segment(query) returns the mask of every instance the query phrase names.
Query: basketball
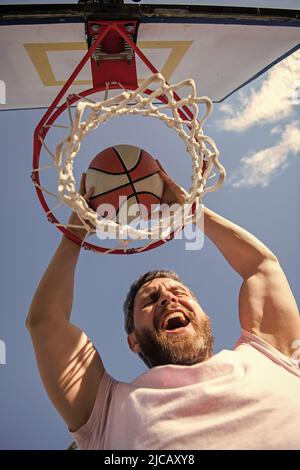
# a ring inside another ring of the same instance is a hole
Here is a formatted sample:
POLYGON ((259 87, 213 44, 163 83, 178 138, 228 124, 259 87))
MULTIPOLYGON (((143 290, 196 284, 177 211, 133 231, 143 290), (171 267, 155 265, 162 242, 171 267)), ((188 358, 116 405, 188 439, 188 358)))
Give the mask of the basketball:
POLYGON ((96 155, 90 164, 86 174, 86 192, 93 186, 95 191, 89 201, 90 206, 101 216, 114 220, 118 222, 122 208, 122 224, 125 211, 128 223, 137 217, 143 218, 148 217, 151 211, 151 206, 159 204, 163 191, 163 181, 159 174, 159 166, 153 157, 144 150, 135 146, 122 144, 107 148, 96 155), (114 209, 109 211, 108 204, 114 209))

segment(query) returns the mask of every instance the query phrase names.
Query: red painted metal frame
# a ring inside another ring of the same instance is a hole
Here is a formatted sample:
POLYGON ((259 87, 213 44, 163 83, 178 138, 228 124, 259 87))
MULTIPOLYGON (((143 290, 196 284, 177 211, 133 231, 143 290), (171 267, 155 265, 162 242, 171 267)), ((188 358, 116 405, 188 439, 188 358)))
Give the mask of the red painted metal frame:
MULTIPOLYGON (((124 51, 124 38, 114 29, 110 29, 104 37, 101 42, 100 52, 104 53, 103 60, 91 60, 91 70, 93 83, 93 87, 96 88, 103 86, 108 82, 116 82, 123 83, 125 76, 127 84, 137 88, 138 86, 136 62, 134 53, 130 54, 130 60, 127 60, 129 55, 121 56, 124 51), (110 57, 109 63, 105 62, 110 57)), ((86 22, 86 31, 88 39, 88 47, 92 44, 94 36, 99 34, 103 28, 111 23, 108 21, 104 21, 91 20, 86 22), (97 30, 93 30, 96 26, 97 30)), ((134 38, 137 34, 137 20, 118 22, 118 26, 126 35, 129 34, 128 38, 134 38)), ((97 59, 97 55, 93 59, 97 59)))
MULTIPOLYGON (((56 120, 67 108, 67 100, 70 106, 74 105, 80 99, 77 95, 73 94, 68 95, 63 104, 60 104, 77 76, 89 59, 91 59, 94 52, 105 36, 112 30, 117 31, 146 65, 152 73, 158 73, 158 71, 144 55, 141 51, 122 29, 125 24, 132 23, 132 20, 123 20, 121 21, 99 21, 99 23, 105 23, 105 27, 100 33, 97 39, 89 49, 64 85, 35 129, 34 133, 33 150, 33 166, 32 179, 35 185, 37 195, 49 221, 54 224, 59 224, 59 222, 49 208, 42 191, 37 185, 40 185, 39 168, 39 162, 42 145, 40 140, 40 136, 44 140, 51 126, 56 120)), ((147 251, 157 247, 174 238, 175 232, 171 233, 168 239, 163 240, 159 240, 143 248, 119 249, 112 250, 83 241, 75 235, 69 230, 61 226, 56 227, 70 239, 85 249, 103 253, 118 254, 132 254, 147 251)), ((80 97, 86 97, 92 94, 106 90, 105 83, 101 86, 97 86, 80 93, 80 97)), ((187 106, 183 106, 182 109, 178 109, 180 116, 186 120, 193 119, 193 114, 187 106)), ((138 87, 134 84, 123 81, 122 85, 125 89, 134 90, 138 87)), ((162 103, 166 103, 166 99, 163 96, 157 97, 162 103)), ((113 84, 109 89, 121 89, 117 84, 113 84)), ((147 89, 144 93, 151 94, 153 90, 147 89)), ((179 101, 180 97, 174 93, 175 100, 179 101)), ((95 24, 95 21, 90 22, 95 24)))

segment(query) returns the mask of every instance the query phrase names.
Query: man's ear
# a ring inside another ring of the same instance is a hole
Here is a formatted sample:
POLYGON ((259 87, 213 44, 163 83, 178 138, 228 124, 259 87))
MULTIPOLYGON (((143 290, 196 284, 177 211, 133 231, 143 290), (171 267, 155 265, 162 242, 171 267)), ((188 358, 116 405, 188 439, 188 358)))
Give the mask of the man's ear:
POLYGON ((137 354, 141 352, 140 346, 137 340, 134 331, 127 336, 127 341, 130 348, 133 352, 137 354))

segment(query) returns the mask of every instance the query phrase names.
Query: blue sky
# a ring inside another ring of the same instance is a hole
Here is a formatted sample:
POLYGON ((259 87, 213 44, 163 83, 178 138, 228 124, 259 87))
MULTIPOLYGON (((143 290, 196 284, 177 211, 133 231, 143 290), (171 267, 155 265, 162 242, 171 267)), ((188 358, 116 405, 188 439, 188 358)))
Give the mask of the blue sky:
MULTIPOLYGON (((221 152, 221 159, 228 172, 228 180, 217 193, 209 194, 204 201, 207 206, 249 230, 273 250, 281 262, 299 305, 300 253, 299 244, 300 230, 299 205, 300 145, 300 114, 297 88, 300 78, 300 56, 298 52, 222 103, 214 106, 214 111, 205 128, 207 134, 214 138, 221 152)), ((0 393, 0 449, 65 449, 71 440, 64 424, 49 401, 39 379, 29 336, 25 328, 25 320, 33 293, 40 278, 59 242, 60 233, 46 221, 30 180, 33 130, 42 115, 42 110, 0 112, 0 124, 2 159, 1 209, 2 219, 2 254, 1 258, 2 302, 0 325, 0 340, 6 344, 6 365, 0 365, 1 384, 0 393)), ((98 349, 108 372, 120 380, 130 381, 145 370, 143 363, 128 348, 123 327, 122 304, 129 285, 140 273, 150 269, 163 268, 175 269, 197 294, 203 307, 212 318, 215 341, 215 352, 232 347, 240 334, 237 299, 241 280, 232 270, 209 240, 205 240, 203 249, 197 252, 184 250, 184 241, 177 240, 148 253, 131 256, 102 256, 82 251, 78 265, 72 321, 86 331, 98 349)), ((177 137, 160 123, 152 120, 126 118, 107 124, 101 136, 101 149, 116 143, 126 142, 141 146, 160 158, 173 177, 180 182, 188 175, 185 161, 178 155, 181 143, 177 137)), ((260 6, 280 6, 281 2, 264 0, 260 6)), ((283 6, 291 8, 299 6, 296 1, 289 1, 283 6)), ((88 147, 92 157, 95 149, 88 147)), ((238 1, 244 5, 251 3, 238 1)))

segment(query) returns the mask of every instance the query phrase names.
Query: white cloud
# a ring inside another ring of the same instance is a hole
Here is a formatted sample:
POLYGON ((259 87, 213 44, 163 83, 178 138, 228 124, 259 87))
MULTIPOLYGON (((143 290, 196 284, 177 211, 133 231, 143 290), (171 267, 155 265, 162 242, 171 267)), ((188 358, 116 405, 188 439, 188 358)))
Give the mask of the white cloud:
POLYGON ((300 104, 300 50, 293 54, 270 70, 267 74, 259 89, 252 89, 248 95, 242 91, 238 93, 239 103, 238 109, 228 104, 221 105, 220 109, 225 115, 224 119, 219 123, 225 130, 236 131, 244 131, 256 124, 274 123, 279 121, 292 115, 294 108, 300 104))
MULTIPOLYGON (((300 154, 300 126, 298 122, 293 122, 285 127, 282 133, 281 139, 275 146, 261 150, 256 153, 249 154, 242 158, 241 163, 241 167, 233 173, 229 180, 229 184, 235 187, 248 187, 248 188, 257 186, 266 187, 272 178, 284 170, 289 164, 288 158, 292 155, 300 154)), ((278 132, 277 128, 272 131, 278 132)))

